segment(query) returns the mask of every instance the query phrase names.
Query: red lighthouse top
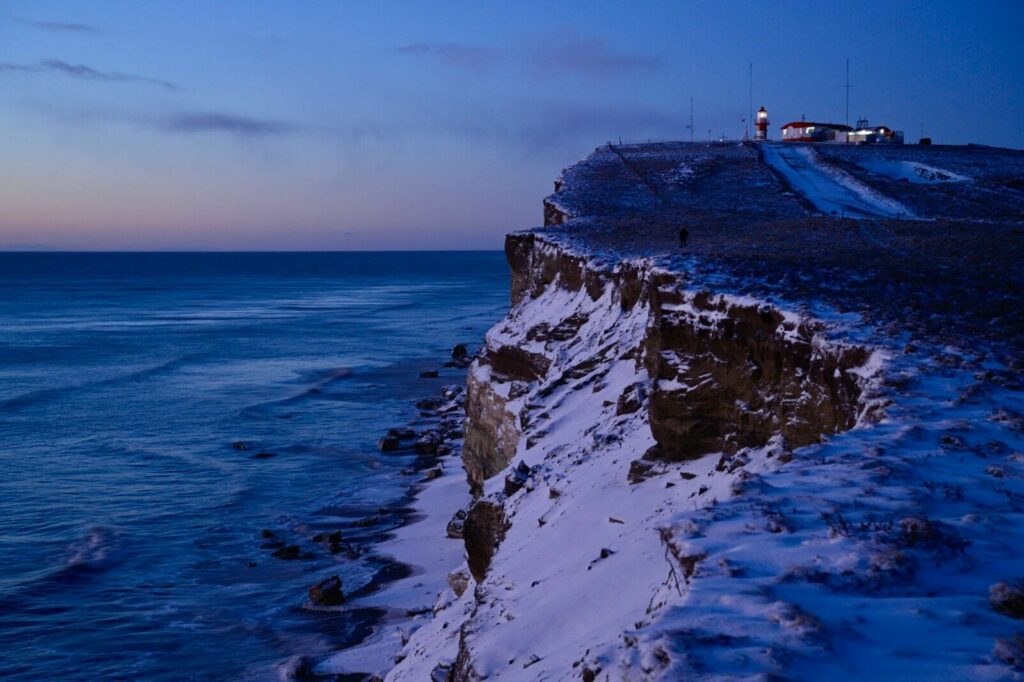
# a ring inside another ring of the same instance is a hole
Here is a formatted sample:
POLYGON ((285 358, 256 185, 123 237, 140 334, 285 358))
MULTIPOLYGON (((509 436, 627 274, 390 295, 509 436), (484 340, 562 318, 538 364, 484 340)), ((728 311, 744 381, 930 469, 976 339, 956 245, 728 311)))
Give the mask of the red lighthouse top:
POLYGON ((767 140, 769 123, 767 110, 762 105, 756 114, 755 127, 755 140, 767 140))

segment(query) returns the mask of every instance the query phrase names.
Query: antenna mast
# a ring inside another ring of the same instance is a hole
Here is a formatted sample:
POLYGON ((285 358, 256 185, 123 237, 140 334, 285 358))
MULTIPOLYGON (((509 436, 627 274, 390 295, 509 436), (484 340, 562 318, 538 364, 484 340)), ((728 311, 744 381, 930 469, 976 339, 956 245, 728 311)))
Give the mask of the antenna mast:
POLYGON ((845 87, 846 97, 846 109, 845 124, 849 126, 849 111, 850 85, 850 63, 847 57, 846 64, 846 83, 845 87))
MULTIPOLYGON (((749 126, 752 124, 753 120, 752 95, 752 62, 749 63, 748 80, 748 117, 746 122, 745 131, 749 130, 749 126)), ((749 138, 749 135, 745 133, 746 137, 749 138)))
POLYGON ((694 99, 691 95, 690 110, 690 119, 689 121, 690 137, 691 144, 694 140, 694 99))

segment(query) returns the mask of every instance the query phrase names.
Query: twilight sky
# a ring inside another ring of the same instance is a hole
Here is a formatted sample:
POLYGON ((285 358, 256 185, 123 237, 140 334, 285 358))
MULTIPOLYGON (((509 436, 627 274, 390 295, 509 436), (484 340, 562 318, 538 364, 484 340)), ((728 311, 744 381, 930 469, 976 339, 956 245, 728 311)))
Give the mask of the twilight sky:
POLYGON ((754 105, 769 108, 775 138, 780 124, 798 118, 844 120, 845 58, 852 62, 851 115, 903 130, 915 141, 922 129, 939 143, 981 143, 1024 148, 1024 1, 835 2, 480 2, 200 1, 0 0, 0 249, 43 248, 102 250, 310 250, 500 248, 504 232, 541 223, 541 202, 559 171, 610 138, 688 139, 689 97, 695 98, 696 137, 742 135, 748 102, 747 63, 754 62, 754 105))

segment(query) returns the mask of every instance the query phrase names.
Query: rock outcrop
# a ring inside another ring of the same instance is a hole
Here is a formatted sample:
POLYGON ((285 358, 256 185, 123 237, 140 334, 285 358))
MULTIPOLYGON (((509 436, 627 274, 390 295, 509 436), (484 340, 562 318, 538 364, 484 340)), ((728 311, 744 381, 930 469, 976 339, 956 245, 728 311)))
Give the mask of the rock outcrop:
POLYGON ((468 386, 466 437, 463 458, 473 493, 482 494, 484 482, 506 468, 536 419, 528 404, 558 386, 591 375, 612 358, 606 353, 574 358, 567 367, 564 348, 593 313, 577 309, 551 310, 549 317, 516 320, 517 311, 546 295, 553 298, 580 295, 593 306, 600 300, 606 316, 642 309, 644 332, 635 349, 619 349, 620 356, 634 359, 637 371, 646 370, 647 381, 632 385, 620 403, 621 413, 638 410, 644 402, 655 444, 649 458, 672 460, 762 446, 778 434, 795 448, 853 426, 862 412, 860 368, 868 361, 869 351, 859 346, 820 343, 821 326, 785 313, 763 302, 685 289, 683 277, 636 262, 605 268, 530 233, 510 235, 505 244, 512 275, 512 312, 509 323, 498 326, 471 370, 468 386))

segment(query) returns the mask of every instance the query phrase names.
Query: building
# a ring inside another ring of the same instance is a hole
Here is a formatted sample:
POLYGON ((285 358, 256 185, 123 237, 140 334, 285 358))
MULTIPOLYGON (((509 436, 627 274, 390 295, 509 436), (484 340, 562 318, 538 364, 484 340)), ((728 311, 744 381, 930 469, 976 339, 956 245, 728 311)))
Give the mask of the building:
POLYGON ((803 121, 790 122, 782 126, 782 140, 788 142, 801 142, 847 144, 903 144, 904 137, 902 131, 896 131, 886 126, 869 126, 867 119, 861 118, 857 123, 856 127, 840 124, 803 121))
POLYGON ((756 115, 755 126, 755 140, 767 140, 769 123, 767 111, 763 105, 758 111, 756 115))
POLYGON ((782 126, 782 140, 788 142, 846 143, 849 133, 854 129, 847 125, 806 121, 797 121, 788 123, 782 126))
POLYGON ((855 127, 848 135, 847 143, 892 144, 903 144, 903 131, 895 131, 885 126, 869 126, 867 118, 860 118, 855 127))

